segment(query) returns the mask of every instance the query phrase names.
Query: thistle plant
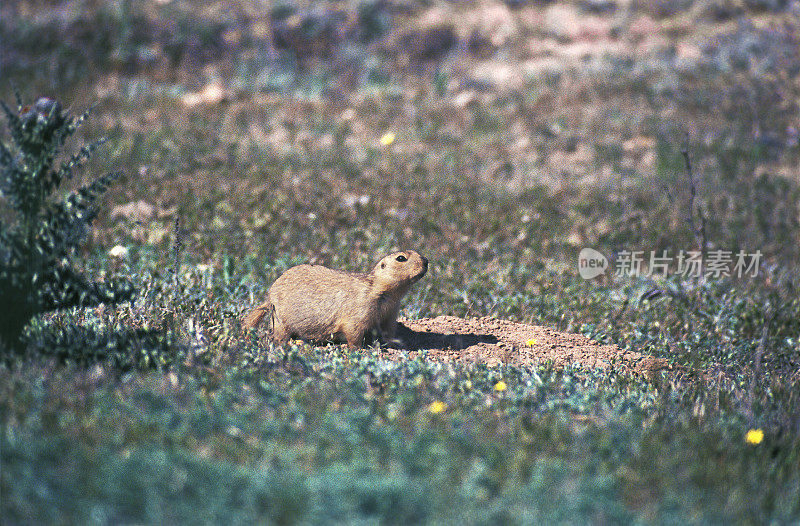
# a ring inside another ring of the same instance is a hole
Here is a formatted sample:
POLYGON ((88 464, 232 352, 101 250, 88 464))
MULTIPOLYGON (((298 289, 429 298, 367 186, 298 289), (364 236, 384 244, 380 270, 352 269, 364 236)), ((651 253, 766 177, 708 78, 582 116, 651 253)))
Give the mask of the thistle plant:
POLYGON ((70 180, 85 163, 103 140, 84 146, 64 161, 57 161, 66 141, 88 117, 89 110, 76 119, 56 101, 43 97, 30 106, 24 106, 17 94, 17 107, 15 111, 0 100, 6 118, 10 142, 0 141, 0 198, 4 209, 0 221, 0 349, 22 349, 21 337, 25 326, 35 315, 62 308, 116 303, 130 299, 134 292, 132 284, 124 280, 93 282, 81 274, 73 265, 73 257, 96 213, 94 203, 121 174, 109 173, 60 198, 52 196, 62 184, 70 180))

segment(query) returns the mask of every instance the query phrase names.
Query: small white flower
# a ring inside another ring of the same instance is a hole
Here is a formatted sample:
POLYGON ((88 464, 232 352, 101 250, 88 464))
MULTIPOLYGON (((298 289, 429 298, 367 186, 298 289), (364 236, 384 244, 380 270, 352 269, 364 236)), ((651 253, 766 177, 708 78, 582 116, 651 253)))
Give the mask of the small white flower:
POLYGON ((129 252, 127 248, 121 245, 117 245, 110 249, 108 253, 110 257, 121 259, 128 259, 129 252))

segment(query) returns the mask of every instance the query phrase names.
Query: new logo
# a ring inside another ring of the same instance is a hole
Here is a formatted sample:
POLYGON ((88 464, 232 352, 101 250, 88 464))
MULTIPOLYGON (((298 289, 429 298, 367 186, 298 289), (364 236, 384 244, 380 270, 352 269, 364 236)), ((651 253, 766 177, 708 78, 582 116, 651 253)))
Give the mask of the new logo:
POLYGON ((600 252, 591 248, 585 248, 580 251, 578 259, 579 274, 585 279, 592 279, 606 272, 609 266, 608 259, 600 252))

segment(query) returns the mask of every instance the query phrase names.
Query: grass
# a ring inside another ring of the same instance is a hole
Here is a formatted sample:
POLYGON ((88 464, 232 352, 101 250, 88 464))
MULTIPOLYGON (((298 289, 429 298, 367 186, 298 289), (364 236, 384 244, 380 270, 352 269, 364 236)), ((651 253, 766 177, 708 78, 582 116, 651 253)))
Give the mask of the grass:
POLYGON ((389 365, 366 354, 335 359, 307 351, 303 356, 313 375, 287 359, 264 360, 256 376, 246 369, 204 377, 196 372, 136 375, 111 380, 97 374, 61 370, 46 380, 21 371, 5 385, 6 415, 11 424, 4 438, 4 494, 12 512, 27 520, 50 520, 45 514, 57 512, 78 522, 90 519, 87 512, 122 521, 265 519, 272 513, 286 513, 315 522, 362 517, 404 522, 410 519, 492 521, 502 512, 515 519, 623 521, 690 517, 699 512, 710 522, 734 517, 755 522, 788 520, 798 512, 791 496, 798 483, 796 469, 797 437, 768 431, 763 445, 746 445, 737 416, 723 411, 708 419, 692 412, 692 397, 677 391, 660 400, 663 392, 644 382, 574 370, 454 370, 421 360, 389 365), (428 400, 447 399, 449 408, 442 414, 430 415, 428 400), (508 391, 498 395, 491 388, 499 377, 507 379, 508 391), (267 501, 260 510, 254 498, 267 501))
MULTIPOLYGON (((78 140, 110 139, 88 164, 86 176, 121 169, 126 176, 107 195, 80 264, 93 279, 128 276, 140 289, 136 301, 116 308, 73 309, 34 319, 27 329, 29 354, 0 365, 0 513, 11 523, 320 523, 343 522, 420 523, 789 523, 800 519, 799 432, 800 302, 797 298, 797 145, 787 133, 797 88, 782 73, 792 70, 777 34, 740 26, 747 39, 722 38, 698 69, 675 71, 667 56, 651 55, 529 78, 519 90, 475 90, 473 102, 454 104, 474 57, 462 55, 410 70, 394 55, 360 42, 358 59, 383 73, 379 84, 368 73, 352 87, 336 68, 305 71, 286 54, 263 77, 259 18, 232 18, 188 3, 121 3, 120 11, 66 4, 68 20, 33 18, 25 25, 13 23, 37 3, 21 1, 0 26, 8 49, 0 98, 11 101, 12 82, 35 95, 42 91, 78 108, 99 102, 78 140), (670 361, 674 369, 643 377, 550 364, 526 368, 441 364, 422 356, 402 362, 384 361, 379 350, 298 344, 276 347, 240 332, 237 321, 284 269, 307 260, 339 268, 364 269, 394 247, 413 247, 431 260, 431 269, 406 300, 404 313, 413 317, 490 315, 567 330, 670 361), (681 154, 686 127, 697 184, 696 202, 707 219, 708 249, 763 251, 765 260, 757 277, 704 280, 621 277, 585 282, 573 263, 581 247, 674 252, 698 247, 688 219, 690 189, 681 154), (239 89, 220 103, 187 107, 180 97, 201 87, 215 71, 239 89), (735 58, 740 40, 771 75, 724 62, 735 58), (153 214, 128 216, 116 206, 141 199, 153 206, 153 214), (174 224, 177 216, 185 232, 175 285, 174 224), (70 20, 112 28, 87 41, 70 20), (125 261, 107 255, 116 243, 130 249, 125 261), (759 445, 744 440, 749 429, 765 431, 759 445), (735 110, 743 93, 750 99, 748 112, 735 110), (380 144, 387 130, 397 135, 392 144, 380 144)), ((685 41, 730 29, 682 7, 660 20, 680 36, 688 16, 699 26, 685 41)), ((762 24, 784 14, 758 11, 744 16, 762 24)), ((517 34, 505 52, 510 61, 525 49, 517 34)), ((519 35, 540 38, 533 25, 519 35)))

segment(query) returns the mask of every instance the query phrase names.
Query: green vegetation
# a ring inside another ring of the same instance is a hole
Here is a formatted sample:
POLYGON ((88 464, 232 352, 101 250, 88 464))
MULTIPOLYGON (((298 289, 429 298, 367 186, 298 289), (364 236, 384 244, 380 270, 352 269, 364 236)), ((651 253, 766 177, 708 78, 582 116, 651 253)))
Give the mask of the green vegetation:
POLYGON ((0 315, 7 326, 0 377, 0 517, 16 523, 509 523, 790 523, 800 521, 800 361, 798 107, 796 20, 786 2, 636 2, 604 12, 600 2, 495 2, 490 13, 470 2, 326 2, 315 10, 302 2, 283 2, 266 18, 259 3, 141 2, 19 2, 0 6, 0 100, 12 100, 15 85, 27 100, 47 94, 47 108, 7 108, 2 157, 2 280, 9 280, 8 247, 55 273, 48 290, 30 265, 20 265, 19 287, 0 287, 0 315), (408 246, 431 260, 429 272, 406 299, 404 313, 411 317, 489 315, 576 332, 670 362, 673 368, 641 377, 556 363, 522 367, 439 363, 422 356, 391 362, 375 347, 352 353, 345 346, 273 345, 239 331, 239 320, 284 269, 306 260, 346 269, 365 269, 383 253, 408 246), (583 246, 606 252, 716 250, 764 254, 756 274, 691 279, 670 268, 669 276, 609 276, 588 282, 579 276, 575 258, 583 246), (87 301, 44 301, 48 292, 77 283, 98 292, 87 301), (115 306, 95 287, 130 282, 138 294, 115 306), (108 139, 94 156, 89 146, 55 165, 68 134, 78 145, 108 139), (568 61, 588 33, 603 52, 568 61), (73 119, 59 104, 86 107, 98 102, 91 119, 73 119), (10 182, 39 182, 39 192, 25 192, 10 182), (26 147, 28 138, 45 136, 41 152, 26 147), (687 176, 684 147, 694 170, 687 176))
POLYGON ((17 225, 0 228, 0 303, 10 307, 4 314, 0 326, 0 345, 21 349, 23 328, 33 316, 44 312, 76 306, 94 306, 102 303, 113 304, 130 299, 134 290, 129 282, 117 280, 106 283, 90 283, 70 265, 70 260, 96 213, 91 207, 96 200, 120 174, 108 174, 79 189, 60 202, 48 202, 49 195, 72 176, 88 158, 99 143, 86 146, 58 167, 54 165, 60 149, 68 137, 74 133, 87 114, 76 120, 62 111, 60 103, 43 97, 32 106, 23 106, 19 100, 16 112, 0 101, 8 120, 9 134, 15 144, 12 148, 0 142, 0 188, 7 202, 18 216, 17 225))

